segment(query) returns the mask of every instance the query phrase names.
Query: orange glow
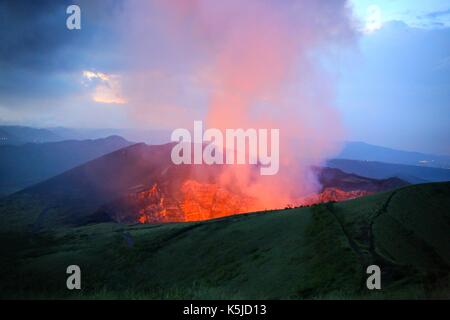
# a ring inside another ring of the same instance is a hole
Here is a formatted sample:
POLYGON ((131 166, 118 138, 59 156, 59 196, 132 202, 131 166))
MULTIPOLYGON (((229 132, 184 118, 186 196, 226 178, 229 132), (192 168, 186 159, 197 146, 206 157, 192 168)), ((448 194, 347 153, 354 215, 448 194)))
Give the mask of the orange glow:
POLYGON ((188 180, 183 185, 181 190, 183 195, 183 199, 180 205, 181 210, 183 211, 184 221, 198 221, 218 218, 235 214, 249 212, 254 208, 254 200, 246 196, 231 192, 216 184, 212 184, 200 183, 193 180, 188 180))
POLYGON ((307 196, 300 199, 301 204, 307 206, 315 204, 330 202, 339 202, 358 198, 364 196, 372 194, 371 192, 359 190, 351 191, 345 191, 335 188, 327 188, 320 193, 307 196))
POLYGON ((183 183, 178 197, 168 196, 164 194, 156 183, 148 190, 137 193, 136 201, 142 206, 138 213, 137 222, 142 223, 181 222, 199 221, 217 218, 235 214, 249 212, 256 209, 253 199, 244 195, 240 195, 229 191, 216 184, 200 183, 193 180, 188 180, 183 183))
MULTIPOLYGON (((178 196, 170 196, 165 194, 155 182, 149 190, 138 192, 136 199, 141 208, 138 212, 137 221, 142 224, 147 223, 188 222, 207 220, 219 218, 232 215, 265 210, 266 209, 279 209, 293 206, 286 203, 282 206, 263 208, 257 199, 236 192, 232 192, 224 188, 218 184, 208 183, 203 183, 193 180, 188 180, 183 183, 178 196)), ((345 191, 334 188, 326 188, 322 193, 314 194, 299 199, 292 205, 297 206, 307 206, 320 203, 329 202, 337 202, 357 198, 371 193, 364 191, 345 191)))
MULTIPOLYGON (((299 5, 294 1, 286 1, 281 4, 275 1, 221 1, 219 5, 203 0, 172 0, 174 1, 132 2, 129 8, 134 15, 127 30, 127 52, 140 66, 128 74, 125 94, 132 117, 139 124, 163 126, 172 129, 190 126, 194 120, 203 120, 206 128, 216 128, 223 132, 227 129, 280 129, 280 171, 275 177, 256 176, 250 167, 228 166, 214 182, 221 188, 209 186, 209 192, 226 192, 233 198, 239 189, 254 201, 249 210, 280 209, 306 195, 319 193, 322 187, 310 170, 311 166, 321 166, 326 159, 333 158, 341 146, 339 142, 345 140, 339 112, 335 107, 334 74, 328 73, 323 63, 329 55, 332 63, 334 49, 338 46, 352 45, 353 25, 347 15, 347 9, 342 1, 333 2, 307 1, 299 5), (158 50, 161 62, 148 64, 149 57, 154 53, 154 43, 145 41, 145 30, 160 33, 162 46, 158 50), (165 19, 147 19, 150 12, 161 14, 165 19), (320 15, 319 21, 310 17, 320 15)), ((184 220, 205 218, 209 216, 219 216, 248 209, 233 208, 207 209, 209 202, 189 199, 192 194, 205 191, 177 191, 181 194, 175 202, 184 220)), ((173 217, 171 211, 164 214, 173 217)))

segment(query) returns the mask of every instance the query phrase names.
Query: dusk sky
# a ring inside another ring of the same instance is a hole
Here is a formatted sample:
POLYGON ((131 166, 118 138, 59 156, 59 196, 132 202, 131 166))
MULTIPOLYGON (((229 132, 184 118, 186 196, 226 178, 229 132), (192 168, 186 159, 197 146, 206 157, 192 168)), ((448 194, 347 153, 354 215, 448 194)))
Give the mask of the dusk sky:
MULTIPOLYGON (((192 77, 183 65, 185 53, 174 50, 171 56, 166 56, 168 44, 160 32, 134 32, 138 19, 158 20, 163 18, 152 12, 130 15, 122 1, 2 1, 0 6, 0 123, 44 127, 64 126, 69 127, 110 128, 143 127, 142 123, 135 121, 135 104, 142 104, 132 93, 138 90, 152 92, 145 124, 148 129, 169 127, 171 117, 202 117, 208 96, 195 85, 202 77, 192 77), (81 5, 82 29, 69 31, 66 27, 66 7, 73 3, 81 5), (151 75, 127 77, 132 71, 142 68, 150 71, 151 75), (136 43, 135 37, 139 37, 145 59, 135 52, 142 49, 129 43, 136 43), (163 64, 166 72, 175 70, 167 81, 166 74, 156 67, 163 64), (172 109, 175 99, 178 104, 183 103, 183 109, 172 109), (145 61, 145 66, 136 65, 133 57, 139 57, 140 64, 145 61), (130 79, 136 82, 130 91, 130 79), (169 82, 170 86, 161 84, 169 82)), ((333 75, 335 97, 333 103, 343 124, 345 140, 360 141, 400 149, 450 155, 450 4, 448 0, 413 1, 407 0, 352 0, 348 4, 354 35, 344 49, 337 48, 333 54, 333 59, 324 61, 325 68, 333 75)), ((186 49, 190 63, 203 57, 193 57, 197 48, 186 49)), ((319 1, 324 8, 331 1, 319 1)), ((284 6, 283 1, 273 5, 284 6)))

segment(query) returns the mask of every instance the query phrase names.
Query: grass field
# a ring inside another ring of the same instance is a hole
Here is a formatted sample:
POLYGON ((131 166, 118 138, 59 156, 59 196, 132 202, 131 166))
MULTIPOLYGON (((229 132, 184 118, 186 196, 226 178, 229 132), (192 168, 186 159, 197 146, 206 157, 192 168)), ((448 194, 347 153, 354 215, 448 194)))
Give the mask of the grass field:
MULTIPOLYGON (((350 299, 409 298, 413 299, 450 298, 450 182, 410 186, 398 190, 340 203, 330 203, 303 208, 239 215, 211 221, 158 225, 124 225, 113 223, 92 224, 83 226, 48 228, 38 232, 32 228, 41 207, 36 199, 5 199, 0 202, 0 294, 1 298, 128 299, 350 299), (382 272, 382 290, 369 291, 366 287, 366 267, 371 264, 380 265, 382 272), (66 290, 66 267, 72 264, 80 265, 82 272, 82 290, 66 290)), ((51 215, 57 216, 57 208, 51 215)))

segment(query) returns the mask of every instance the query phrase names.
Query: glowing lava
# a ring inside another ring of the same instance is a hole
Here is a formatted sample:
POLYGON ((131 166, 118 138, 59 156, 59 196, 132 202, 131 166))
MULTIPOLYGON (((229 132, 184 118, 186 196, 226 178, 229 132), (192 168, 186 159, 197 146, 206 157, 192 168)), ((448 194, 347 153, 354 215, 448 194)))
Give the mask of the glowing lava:
POLYGON ((361 190, 346 191, 335 188, 326 188, 320 193, 307 196, 300 199, 300 205, 307 206, 321 203, 332 202, 339 202, 358 198, 364 196, 372 194, 372 192, 361 190))
POLYGON ((216 184, 208 183, 201 183, 194 180, 187 180, 181 185, 180 194, 171 196, 164 193, 156 183, 148 190, 139 192, 136 199, 141 207, 139 211, 137 220, 141 223, 180 222, 198 221, 212 219, 236 214, 249 212, 256 209, 253 198, 232 192, 216 184))
MULTIPOLYGON (((208 220, 233 215, 257 211, 261 210, 255 199, 242 194, 239 194, 226 189, 217 184, 209 183, 203 183, 193 180, 187 180, 181 185, 180 193, 176 196, 166 194, 155 182, 149 190, 142 191, 137 193, 135 199, 138 203, 139 208, 137 220, 140 223, 156 223, 179 222, 186 222, 208 220)), ((310 195, 297 200, 294 206, 307 206, 320 203, 329 202, 335 202, 353 199, 370 194, 370 192, 364 191, 345 191, 335 188, 325 188, 322 193, 310 195)), ((280 208, 266 208, 269 209, 282 209, 280 208)))

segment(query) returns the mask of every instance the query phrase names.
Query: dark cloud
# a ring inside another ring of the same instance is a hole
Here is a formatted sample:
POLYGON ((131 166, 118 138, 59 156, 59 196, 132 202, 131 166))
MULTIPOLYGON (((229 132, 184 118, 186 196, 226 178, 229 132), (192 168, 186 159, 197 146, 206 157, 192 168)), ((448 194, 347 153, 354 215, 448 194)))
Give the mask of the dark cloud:
POLYGON ((0 44, 0 62, 4 68, 14 68, 18 67, 29 68, 46 68, 57 65, 59 61, 54 59, 57 52, 60 48, 69 42, 69 35, 65 29, 65 15, 66 1, 57 2, 53 1, 32 2, 28 1, 7 1, 1 3, 0 7, 3 17, 0 21, 0 36, 2 40, 0 44))
MULTIPOLYGON (((97 1, 93 2, 77 1, 82 10, 82 30, 71 31, 66 28, 66 8, 75 2, 70 0, 54 1, 18 1, 11 0, 0 2, 1 17, 0 22, 0 63, 3 67, 10 68, 18 67, 43 69, 64 68, 76 68, 86 50, 92 49, 96 50, 94 40, 98 39, 98 33, 110 34, 105 30, 112 26, 107 14, 113 19, 114 10, 119 8, 117 1, 97 1)), ((111 45, 111 43, 106 43, 111 37, 104 37, 103 45, 111 45)))
MULTIPOLYGON (((88 1, 52 0, 31 1, 17 0, 0 1, 0 71, 0 97, 4 102, 7 97, 12 98, 19 93, 29 96, 66 94, 70 89, 71 84, 68 74, 80 71, 85 68, 109 68, 118 64, 119 55, 114 54, 117 41, 114 35, 114 17, 121 12, 121 0, 88 1), (66 25, 66 8, 72 4, 78 4, 81 8, 82 30, 67 30, 66 25)), ((75 83, 75 89, 79 85, 75 83)))

